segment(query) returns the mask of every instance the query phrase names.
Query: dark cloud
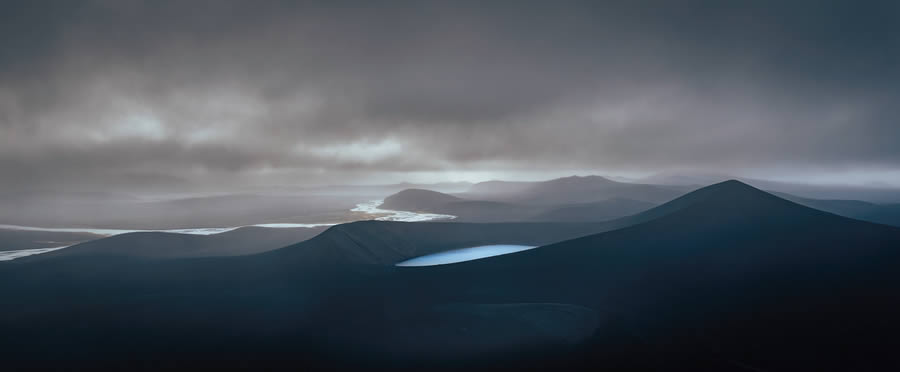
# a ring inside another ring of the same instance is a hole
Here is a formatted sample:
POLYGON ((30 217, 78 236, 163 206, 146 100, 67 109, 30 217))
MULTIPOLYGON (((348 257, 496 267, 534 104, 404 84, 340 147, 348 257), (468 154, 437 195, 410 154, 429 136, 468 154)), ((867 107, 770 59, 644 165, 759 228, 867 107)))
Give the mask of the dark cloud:
POLYGON ((295 175, 298 184, 365 179, 374 174, 472 170, 589 169, 654 172, 678 167, 734 172, 772 168, 824 172, 856 167, 894 171, 900 168, 900 86, 900 5, 892 1, 564 1, 550 2, 262 1, 48 1, 4 2, 0 18, 0 161, 4 187, 120 187, 190 183, 215 185, 265 182, 271 173, 295 175))

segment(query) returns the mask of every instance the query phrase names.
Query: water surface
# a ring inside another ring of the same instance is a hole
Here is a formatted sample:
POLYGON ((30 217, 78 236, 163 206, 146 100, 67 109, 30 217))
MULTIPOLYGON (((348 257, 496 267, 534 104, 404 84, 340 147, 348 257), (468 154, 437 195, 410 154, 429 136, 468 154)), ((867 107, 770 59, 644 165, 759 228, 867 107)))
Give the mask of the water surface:
POLYGON ((536 248, 535 246, 515 245, 487 245, 481 246, 458 249, 431 254, 410 259, 396 264, 396 266, 412 267, 419 266, 427 266, 440 265, 468 261, 483 258, 513 253, 536 248))

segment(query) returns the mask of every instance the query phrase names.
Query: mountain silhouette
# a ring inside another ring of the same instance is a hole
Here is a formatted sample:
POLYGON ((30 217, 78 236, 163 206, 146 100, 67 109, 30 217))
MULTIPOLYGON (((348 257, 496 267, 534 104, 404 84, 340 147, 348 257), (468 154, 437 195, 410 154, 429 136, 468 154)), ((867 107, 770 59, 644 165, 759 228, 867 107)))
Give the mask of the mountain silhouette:
POLYGON ((899 361, 888 354, 872 355, 899 341, 892 338, 900 328, 900 318, 893 295, 900 287, 900 276, 895 269, 900 262, 900 229, 854 220, 808 208, 735 181, 726 181, 691 193, 642 214, 645 223, 512 254, 429 268, 407 268, 398 282, 419 283, 418 297, 432 296, 434 301, 520 302, 524 301, 570 303, 594 309, 612 322, 596 330, 595 336, 607 329, 624 329, 640 338, 642 345, 632 351, 644 356, 661 349, 680 355, 691 355, 764 370, 819 369, 845 369, 867 365, 895 365, 899 361))
POLYGON ((431 211, 436 209, 440 209, 443 205, 454 202, 463 201, 464 199, 439 192, 421 189, 405 189, 386 198, 380 208, 391 210, 416 211, 431 211))
POLYGON ((484 186, 474 185, 468 192, 460 195, 467 198, 510 202, 537 205, 557 205, 587 203, 616 198, 623 198, 654 203, 661 203, 672 199, 684 193, 681 188, 655 185, 618 182, 599 176, 573 176, 538 182, 517 182, 513 183, 497 182, 491 183, 484 186))
POLYGON ((6 229, 0 228, 0 251, 20 250, 29 249, 59 247, 104 237, 101 235, 88 233, 74 232, 32 231, 26 230, 6 229))
POLYGON ((539 246, 617 228, 620 226, 612 223, 467 223, 445 222, 413 223, 382 221, 361 221, 334 226, 312 239, 253 257, 253 260, 287 262, 305 266, 314 263, 319 266, 363 266, 368 265, 390 267, 399 262, 415 257, 454 249, 493 244, 509 244, 539 246))
POLYGON ((837 214, 843 216, 878 223, 896 226, 900 226, 900 204, 879 204, 856 200, 824 199, 815 199, 799 197, 794 195, 783 193, 772 193, 781 197, 809 207, 837 214))
POLYGON ((900 366, 893 351, 900 343, 900 318, 896 294, 900 287, 900 229, 851 219, 803 206, 735 181, 728 181, 691 192, 662 205, 627 218, 596 224, 532 223, 501 224, 360 222, 336 226, 305 242, 251 256, 156 260, 74 257, 23 264, 0 263, 0 304, 6 310, 0 324, 6 335, 1 346, 18 360, 32 356, 61 363, 82 360, 189 360, 227 365, 229 358, 319 363, 343 367, 495 367, 570 368, 586 366, 610 368, 748 370, 853 370, 900 366), (458 247, 494 243, 542 245, 532 250, 452 264, 423 267, 395 267, 400 260, 458 247))
MULTIPOLYGON (((590 222, 605 221, 633 214, 654 207, 655 203, 622 198, 614 198, 589 203, 559 204, 549 204, 537 205, 527 201, 515 202, 507 202, 484 200, 472 200, 428 190, 411 189, 402 191, 387 197, 381 207, 386 209, 414 211, 452 215, 457 217, 454 221, 465 222, 510 222, 529 221, 552 222, 590 222)), ((554 190, 550 193, 561 192, 563 189, 556 185, 548 187, 554 190)), ((547 196, 547 191, 538 190, 542 195, 547 196)), ((590 197, 591 201, 597 197, 590 197)))
POLYGON ((493 196, 514 193, 523 191, 530 187, 532 187, 535 182, 518 181, 509 181, 491 180, 477 183, 471 186, 465 193, 465 194, 477 196, 493 196))
POLYGON ((511 222, 527 220, 527 216, 538 213, 539 209, 529 206, 493 201, 469 200, 458 197, 429 190, 410 189, 388 196, 381 207, 385 209, 424 212, 457 216, 453 221, 464 222, 511 222))
POLYGON ((648 202, 622 198, 613 198, 597 202, 566 205, 557 207, 553 207, 532 217, 531 220, 538 221, 561 221, 576 222, 605 221, 638 213, 653 208, 656 204, 648 202))
POLYGON ((86 257, 113 256, 139 258, 178 258, 246 255, 268 251, 312 238, 326 229, 325 227, 299 228, 268 228, 249 226, 217 234, 205 235, 184 234, 161 232, 140 232, 128 233, 81 243, 61 250, 22 258, 20 262, 31 261, 41 261, 65 257, 86 257))

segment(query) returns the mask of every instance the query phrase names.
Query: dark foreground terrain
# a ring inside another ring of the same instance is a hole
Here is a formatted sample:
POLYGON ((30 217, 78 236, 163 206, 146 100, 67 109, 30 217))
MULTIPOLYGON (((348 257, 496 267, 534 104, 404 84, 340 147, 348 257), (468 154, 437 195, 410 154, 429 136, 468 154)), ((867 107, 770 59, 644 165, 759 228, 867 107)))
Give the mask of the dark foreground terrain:
POLYGON ((900 367, 895 350, 900 344, 900 228, 854 220, 802 206, 733 180, 698 190, 634 216, 602 223, 519 223, 499 224, 360 222, 336 226, 305 242, 258 254, 233 257, 169 258, 104 254, 102 248, 90 254, 0 264, 0 344, 5 366, 86 368, 107 365, 156 368, 172 367, 315 368, 546 368, 603 367, 609 369, 783 371, 806 370, 892 370, 900 367), (410 258, 454 248, 495 243, 541 245, 534 250, 449 265, 403 268, 393 264, 410 258))

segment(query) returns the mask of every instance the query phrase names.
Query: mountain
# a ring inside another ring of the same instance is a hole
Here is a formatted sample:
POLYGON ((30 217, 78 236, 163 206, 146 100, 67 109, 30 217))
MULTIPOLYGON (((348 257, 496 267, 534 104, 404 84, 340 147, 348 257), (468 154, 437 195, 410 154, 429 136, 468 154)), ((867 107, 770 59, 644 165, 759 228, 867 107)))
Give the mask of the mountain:
POLYGON ((848 217, 866 221, 896 226, 900 226, 900 204, 878 204, 856 200, 841 200, 813 199, 800 197, 789 194, 775 192, 774 194, 802 205, 848 217))
MULTIPOLYGON (((802 205, 848 217, 877 223, 900 226, 900 205, 895 202, 900 200, 900 191, 893 189, 862 187, 815 185, 806 185, 755 179, 741 178, 743 182, 768 191, 775 195, 802 205), (837 197, 856 197, 883 202, 879 203, 869 201, 849 199, 833 199, 837 197), (895 203, 884 203, 883 201, 893 201, 895 203)), ((731 178, 727 175, 715 174, 671 173, 667 174, 659 174, 643 179, 642 181, 669 185, 703 185, 731 178)))
POLYGON ((379 198, 407 189, 428 189, 446 193, 463 192, 471 187, 473 183, 465 182, 452 182, 430 183, 426 184, 420 183, 401 182, 394 184, 368 185, 333 185, 298 189, 295 187, 285 187, 283 192, 288 193, 310 195, 334 195, 375 198, 379 198))
POLYGON ((476 197, 480 196, 485 197, 515 193, 523 191, 532 186, 533 186, 534 182, 511 181, 503 181, 495 180, 493 181, 486 181, 477 183, 471 186, 465 193, 476 197))
POLYGON ((407 189, 386 197, 380 208, 391 210, 416 211, 432 211, 440 208, 445 204, 465 200, 454 196, 434 191, 419 189, 407 189))
POLYGON ((360 222, 334 226, 311 240, 251 256, 150 260, 97 256, 71 257, 42 262, 0 263, 0 328, 5 332, 0 347, 9 353, 4 366, 58 364, 70 367, 103 361, 185 367, 185 359, 203 365, 260 367, 270 363, 339 368, 544 368, 742 370, 893 370, 900 365, 893 351, 900 343, 900 306, 895 295, 900 289, 900 229, 846 218, 800 205, 733 180, 706 187, 634 216, 603 223, 514 223, 504 224, 360 222), (400 260, 454 248, 495 243, 542 245, 536 249, 460 263, 425 267, 395 267, 400 260))
MULTIPOLYGON (((593 222, 609 220, 643 211, 657 204, 622 198, 615 198, 588 203, 558 204, 538 205, 526 202, 505 202, 485 200, 472 200, 428 190, 409 189, 387 197, 381 207, 385 209, 415 211, 451 215, 456 216, 455 222, 507 222, 530 221, 555 222, 593 222)), ((538 190, 543 196, 555 195, 542 190, 538 190)))
POLYGON ((451 215, 457 217, 453 221, 464 222, 512 222, 526 220, 528 216, 538 212, 534 207, 493 201, 469 200, 450 195, 428 190, 408 189, 387 197, 380 208, 392 210, 398 210, 424 212, 451 215))
POLYGON ((583 177, 573 176, 538 183, 528 189, 519 197, 532 203, 548 204, 574 203, 607 200, 613 198, 624 198, 655 203, 668 201, 683 194, 679 191, 655 185, 625 183, 613 181, 599 176, 589 176, 583 177))
POLYGON ((744 177, 736 177, 724 174, 706 173, 683 172, 679 173, 660 173, 639 180, 644 183, 672 186, 693 187, 721 182, 730 179, 735 179, 766 191, 789 194, 805 198, 831 200, 859 200, 881 204, 893 204, 900 203, 900 189, 883 186, 864 186, 817 184, 811 184, 777 181, 744 177))
POLYGON ((863 220, 895 226, 900 226, 900 204, 888 204, 886 205, 879 205, 875 208, 859 215, 853 217, 863 220))
MULTIPOLYGON (((229 358, 300 358, 307 362, 326 361, 331 365, 358 362, 365 367, 367 352, 346 344, 344 333, 330 333, 327 328, 350 329, 371 316, 351 318, 354 314, 345 310, 344 301, 356 302, 366 292, 379 295, 396 263, 417 256, 456 248, 499 243, 541 245, 607 230, 606 224, 521 223, 487 224, 366 221, 335 226, 309 240, 280 249, 249 256, 155 259, 151 260, 81 248, 80 254, 41 260, 17 260, 0 264, 0 307, 5 311, 0 323, 5 335, 0 347, 16 357, 4 360, 7 366, 23 363, 31 365, 93 365, 99 360, 111 362, 157 361, 179 365, 180 358, 226 365, 229 358), (357 358, 329 358, 335 350, 361 356, 357 358)), ((438 352, 450 342, 468 355, 526 343, 552 346, 558 342, 587 337, 580 325, 596 323, 593 312, 578 306, 546 304, 440 306, 432 311, 409 313, 401 301, 388 307, 369 309, 375 314, 426 322, 436 319, 448 329, 433 333, 423 352, 438 352), (543 329, 554 323, 558 331, 548 333, 543 329), (461 326, 474 333, 459 332, 461 326)), ((428 336, 419 329, 397 327, 396 332, 380 331, 365 339, 392 350, 403 350, 415 336, 428 336)), ((110 250, 133 250, 126 235, 122 244, 106 244, 110 250)), ((168 235, 143 236, 169 239, 168 235)))
POLYGON ((445 222, 411 223, 380 221, 361 221, 334 226, 313 239, 257 256, 252 259, 274 260, 280 263, 293 262, 304 265, 314 261, 318 264, 331 263, 338 265, 373 265, 389 267, 397 263, 411 258, 452 249, 493 244, 508 244, 538 246, 617 228, 616 223, 542 223, 534 222, 512 223, 467 223, 445 222))
POLYGON ((64 249, 32 256, 21 258, 20 262, 37 262, 61 258, 111 256, 138 258, 179 258, 246 255, 268 251, 312 238, 326 229, 325 227, 299 228, 278 228, 244 227, 238 229, 211 235, 201 235, 160 232, 138 232, 122 234, 78 244, 64 249))
POLYGON ((345 221, 352 216, 350 210, 359 203, 371 200, 376 197, 357 197, 322 195, 232 194, 171 199, 147 200, 119 198, 103 199, 95 194, 78 200, 81 194, 67 195, 63 197, 31 198, 0 198, 0 221, 6 224, 26 226, 76 227, 136 230, 161 230, 166 229, 240 226, 264 223, 321 223, 345 221))
POLYGON ((394 283, 416 283, 406 289, 422 301, 495 303, 516 302, 570 303, 593 309, 607 322, 596 329, 591 345, 630 345, 623 354, 611 355, 599 347, 581 356, 599 364, 606 357, 622 357, 639 364, 646 359, 688 356, 703 361, 720 361, 736 369, 767 370, 843 370, 877 366, 892 369, 900 363, 891 353, 880 353, 900 344, 895 336, 900 328, 900 304, 892 294, 900 290, 900 229, 859 221, 808 208, 733 180, 701 189, 641 214, 646 223, 511 254, 450 265, 404 269, 394 283), (641 341, 611 339, 603 335, 622 331, 641 341))
POLYGON ((653 208, 657 204, 648 202, 622 198, 614 198, 597 202, 589 203, 574 204, 551 208, 532 217, 531 220, 538 221, 579 222, 604 221, 635 214, 653 208))
POLYGON ((27 249, 47 248, 64 246, 95 239, 101 238, 101 235, 86 233, 60 232, 34 231, 10 229, 4 229, 0 228, 0 251, 22 250, 27 249))
POLYGON ((541 182, 522 182, 512 183, 495 181, 487 186, 477 187, 482 184, 476 184, 469 192, 459 195, 468 198, 535 205, 557 205, 596 202, 616 198, 623 198, 654 203, 665 202, 685 193, 681 188, 644 184, 618 182, 599 176, 572 176, 541 182))

